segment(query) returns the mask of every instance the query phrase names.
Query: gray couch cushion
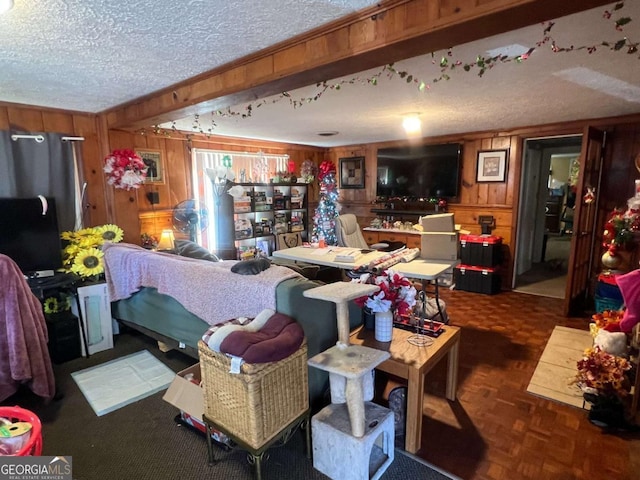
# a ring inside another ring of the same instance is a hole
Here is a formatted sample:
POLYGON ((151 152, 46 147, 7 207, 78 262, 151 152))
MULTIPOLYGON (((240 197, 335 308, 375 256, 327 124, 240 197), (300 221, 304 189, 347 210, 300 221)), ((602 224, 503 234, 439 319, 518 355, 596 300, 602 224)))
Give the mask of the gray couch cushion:
POLYGON ((201 259, 216 262, 221 261, 218 257, 203 247, 191 241, 179 239, 174 241, 175 248, 175 252, 179 255, 197 259, 201 259))

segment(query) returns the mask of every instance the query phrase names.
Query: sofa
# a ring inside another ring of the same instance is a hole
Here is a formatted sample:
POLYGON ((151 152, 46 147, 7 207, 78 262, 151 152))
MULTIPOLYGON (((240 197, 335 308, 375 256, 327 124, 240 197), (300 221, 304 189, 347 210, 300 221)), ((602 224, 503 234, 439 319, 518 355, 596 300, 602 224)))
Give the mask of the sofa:
MULTIPOLYGON (((240 275, 231 270, 237 261, 224 261, 218 262, 149 251, 133 245, 113 244, 104 249, 106 277, 110 296, 113 317, 126 325, 173 346, 179 346, 187 354, 197 359, 197 343, 209 326, 228 315, 227 319, 234 318, 240 311, 242 316, 253 317, 262 305, 254 306, 260 299, 256 292, 270 292, 262 295, 264 306, 272 302, 276 311, 292 317, 302 326, 307 340, 309 358, 333 346, 337 341, 336 304, 304 297, 304 292, 323 283, 306 278, 288 267, 274 265, 256 275, 240 275), (204 292, 192 300, 183 296, 199 289, 204 292), (176 294, 171 294, 171 282, 183 284, 176 294), (122 279, 116 276, 126 276, 130 280, 124 289, 118 285, 122 279), (220 292, 228 285, 231 293, 220 292), (198 311, 206 302, 211 302, 205 309, 198 311), (268 274, 274 277, 264 283, 268 274), (211 310, 216 310, 216 315, 209 315, 211 310), (225 299, 210 300, 217 296, 225 299), (204 278, 210 278, 208 286, 204 278)), ((309 391, 311 408, 316 410, 328 401, 328 373, 309 367, 309 391)), ((352 302, 349 307, 351 329, 361 325, 361 309, 352 302)))

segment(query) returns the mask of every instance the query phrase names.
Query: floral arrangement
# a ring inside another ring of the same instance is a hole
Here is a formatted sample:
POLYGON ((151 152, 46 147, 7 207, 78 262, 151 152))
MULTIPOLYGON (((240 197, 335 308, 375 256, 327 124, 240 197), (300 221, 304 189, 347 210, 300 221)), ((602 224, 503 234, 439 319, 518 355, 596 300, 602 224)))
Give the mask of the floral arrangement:
POLYGON ((76 231, 68 231, 61 234, 61 239, 67 243, 63 250, 63 270, 67 273, 73 273, 84 279, 97 276, 104 273, 103 253, 100 248, 105 242, 117 243, 123 239, 123 231, 117 225, 107 224, 98 227, 86 228, 76 231))
POLYGON ((616 256, 620 248, 625 248, 631 244, 635 239, 636 233, 640 232, 640 213, 635 209, 630 208, 626 211, 619 209, 614 209, 611 213, 604 227, 603 238, 603 245, 611 256, 616 256))
POLYGON ((44 300, 43 305, 45 314, 52 314, 70 311, 71 307, 71 296, 64 294, 58 294, 60 295, 48 297, 44 300))
POLYGON ((377 275, 366 273, 357 278, 352 280, 352 282, 374 284, 379 286, 380 290, 374 294, 356 299, 355 301, 359 306, 368 308, 372 313, 391 311, 400 315, 408 314, 416 303, 416 290, 411 281, 399 273, 395 272, 390 268, 377 275))
POLYGON ((623 317, 624 312, 617 310, 605 310, 602 312, 596 313, 592 315, 592 320, 594 324, 597 329, 603 329, 612 332, 620 331, 619 324, 623 317))
POLYGON ((143 248, 152 249, 157 247, 159 241, 157 236, 146 233, 142 233, 141 236, 141 245, 143 248))
POLYGON ((295 183, 297 182, 297 178, 293 172, 286 171, 284 170, 279 170, 281 171, 276 171, 274 178, 274 182, 295 183))
POLYGON ((585 393, 611 397, 612 396, 625 397, 629 392, 629 385, 626 377, 625 372, 631 369, 631 364, 624 358, 615 356, 605 352, 600 347, 596 346, 586 350, 583 358, 577 362, 578 372, 576 376, 576 382, 585 393))
POLYGON ((312 183, 315 178, 315 176, 317 169, 313 162, 309 159, 307 159, 302 162, 300 173, 301 177, 305 183, 312 183))
POLYGON ((115 150, 108 156, 104 160, 104 170, 107 175, 107 183, 117 188, 129 190, 137 188, 144 182, 147 174, 147 167, 141 157, 132 150, 125 149, 123 150, 115 150))

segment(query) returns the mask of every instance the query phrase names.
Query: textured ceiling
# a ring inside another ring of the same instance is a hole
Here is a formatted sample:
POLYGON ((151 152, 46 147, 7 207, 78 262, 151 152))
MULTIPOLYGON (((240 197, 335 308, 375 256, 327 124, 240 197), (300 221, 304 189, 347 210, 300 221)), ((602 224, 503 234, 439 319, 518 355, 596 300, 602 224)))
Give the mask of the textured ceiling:
MULTIPOLYGON (((376 3, 368 0, 281 0, 275 1, 157 0, 153 2, 102 0, 15 0, 15 8, 0 18, 0 101, 90 112, 99 112, 155 91, 376 3)), ((582 51, 555 53, 548 46, 537 48, 526 62, 499 64, 479 78, 476 71, 453 70, 450 81, 432 82, 440 70, 428 55, 395 64, 422 79, 431 87, 424 92, 398 78, 381 78, 377 87, 356 82, 337 91, 326 91, 319 100, 296 109, 276 95, 247 119, 199 116, 200 129, 208 131, 215 120, 215 134, 324 146, 344 145, 401 139, 405 136, 400 126, 403 113, 420 112, 423 123, 423 137, 628 114, 640 112, 640 60, 637 53, 613 52, 602 46, 593 54, 582 51), (317 132, 339 131, 335 137, 319 137, 317 132)), ((594 45, 627 37, 632 41, 640 41, 640 0, 628 0, 618 16, 630 16, 633 20, 619 33, 603 16, 606 6, 556 20, 551 33, 560 46, 594 45)), ((531 48, 544 37, 542 25, 533 26, 453 48, 452 61, 470 62, 491 50, 506 53, 505 46, 516 44, 531 48)), ((293 99, 315 95, 314 86, 289 93, 293 99)), ((191 117, 176 123, 179 129, 190 130, 195 121, 191 117)), ((361 80, 378 71, 374 69, 356 76, 361 80)), ((241 112, 244 104, 232 108, 241 112)), ((443 51, 434 55, 438 61, 443 51)))
POLYGON ((150 93, 196 75, 376 3, 372 0, 139 0, 15 0, 14 8, 0 17, 0 101, 12 102, 96 113, 150 93))
MULTIPOLYGON (((212 118, 216 123, 215 134, 285 141, 321 146, 335 146, 396 140, 406 138, 401 126, 403 114, 419 111, 422 122, 422 136, 429 136, 518 127, 583 119, 640 113, 640 53, 627 54, 626 50, 615 52, 601 46, 591 55, 586 50, 554 53, 548 45, 535 50, 529 59, 521 63, 511 62, 497 65, 479 78, 477 69, 466 72, 460 68, 450 72, 450 80, 432 82, 441 74, 437 63, 446 52, 437 52, 434 63, 430 54, 395 63, 398 70, 404 70, 425 81, 431 87, 421 93, 414 83, 409 84, 397 76, 390 79, 383 77, 376 86, 359 83, 323 93, 321 99, 294 109, 287 100, 277 96, 269 98, 266 105, 254 110, 251 118, 222 118, 210 115, 200 116, 199 121, 204 130, 210 128, 212 118), (339 131, 338 135, 324 138, 316 134, 325 131, 339 131)), ((612 20, 603 19, 604 7, 557 19, 551 31, 559 46, 599 45, 604 40, 614 43, 625 36, 635 42, 640 41, 640 0, 627 3, 619 16, 631 16, 633 20, 620 32, 615 30, 612 20)), ((525 51, 544 38, 544 25, 537 24, 525 28, 455 47, 449 61, 473 62, 478 55, 488 56, 490 51, 507 52, 510 45, 522 45, 525 51)), ((291 98, 313 97, 316 87, 309 87, 290 92, 291 98)), ((193 117, 175 123, 179 129, 192 129, 193 117)), ((358 78, 365 79, 381 69, 374 69, 360 74, 358 78)), ((234 111, 243 111, 246 104, 235 107, 234 111)))

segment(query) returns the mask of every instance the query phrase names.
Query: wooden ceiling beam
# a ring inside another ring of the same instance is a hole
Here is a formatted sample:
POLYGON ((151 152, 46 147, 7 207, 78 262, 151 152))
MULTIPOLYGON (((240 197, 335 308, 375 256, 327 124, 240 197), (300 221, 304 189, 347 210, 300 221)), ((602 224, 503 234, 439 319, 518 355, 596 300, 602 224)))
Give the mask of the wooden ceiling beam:
POLYGON ((343 18, 291 39, 144 97, 104 112, 109 128, 142 128, 197 114, 202 114, 313 84, 462 44, 610 3, 602 0, 388 0, 373 7, 343 18))

